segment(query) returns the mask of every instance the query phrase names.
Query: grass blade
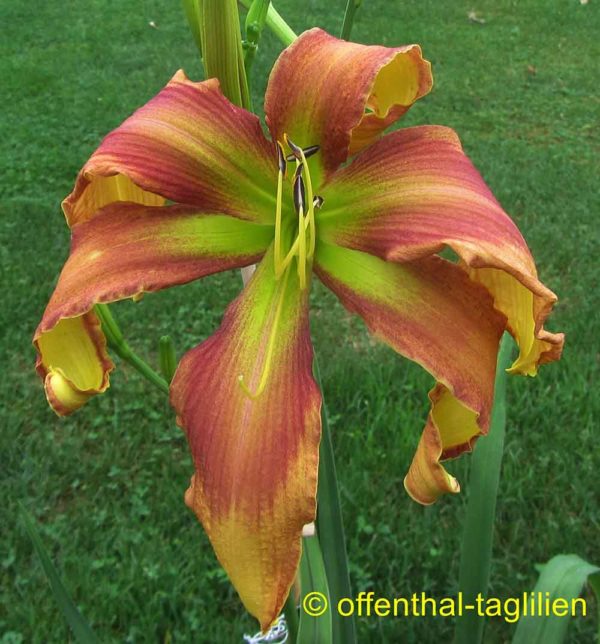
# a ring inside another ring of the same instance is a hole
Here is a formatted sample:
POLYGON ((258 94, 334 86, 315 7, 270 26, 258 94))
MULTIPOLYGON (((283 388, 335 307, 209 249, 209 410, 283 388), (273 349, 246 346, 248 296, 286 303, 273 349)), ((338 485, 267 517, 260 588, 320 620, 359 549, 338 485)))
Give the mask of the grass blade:
POLYGON ((21 513, 24 526, 31 540, 49 582, 55 599, 58 605, 75 636, 76 640, 82 644, 94 644, 100 642, 74 603, 62 582, 44 546, 39 533, 32 518, 25 508, 20 504, 21 513))
MULTIPOLYGON (((506 332, 501 341, 497 364, 494 398, 494 404, 489 435, 478 442, 472 457, 469 484, 469 499, 467 507, 461 549, 461 557, 459 577, 459 589, 462 593, 464 604, 473 604, 478 594, 487 595, 491 563, 494 521, 504 443, 506 416, 506 371, 513 345, 512 339, 506 332)), ((455 644, 478 644, 482 641, 485 619, 474 611, 469 611, 457 620, 454 639, 455 644)))
POLYGON ((598 575, 600 568, 590 564, 574 554, 566 555, 562 554, 554 557, 544 566, 533 592, 536 598, 540 592, 545 604, 545 598, 549 596, 550 606, 558 598, 565 599, 569 607, 565 616, 552 614, 541 616, 522 616, 518 624, 511 644, 561 644, 565 638, 571 614, 571 601, 575 599, 580 595, 588 577, 595 576, 590 581, 598 596, 598 575))
POLYGON ((300 615, 296 644, 329 644, 333 642, 332 625, 332 609, 329 592, 327 577, 318 537, 312 536, 303 539, 303 550, 300 567, 302 604, 300 615), (310 602, 313 593, 314 603, 310 602), (322 614, 319 610, 324 607, 322 614))

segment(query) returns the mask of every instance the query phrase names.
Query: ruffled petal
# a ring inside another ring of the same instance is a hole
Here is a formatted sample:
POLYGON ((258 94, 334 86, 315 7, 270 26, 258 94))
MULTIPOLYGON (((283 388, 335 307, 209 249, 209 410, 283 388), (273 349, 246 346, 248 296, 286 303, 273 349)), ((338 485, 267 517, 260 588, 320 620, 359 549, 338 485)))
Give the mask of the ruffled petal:
POLYGON ((445 260, 434 256, 403 263, 391 263, 366 253, 321 243, 317 247, 315 270, 320 279, 336 294, 347 309, 361 316, 372 333, 383 340, 401 354, 423 366, 439 382, 430 394, 432 409, 414 461, 405 483, 410 495, 421 503, 430 503, 442 493, 459 491, 459 485, 444 469, 440 461, 470 451, 476 438, 488 431, 492 407, 498 343, 506 324, 506 318, 494 308, 492 298, 486 289, 472 281, 463 269, 445 260))
POLYGON ((272 238, 272 227, 254 224, 226 215, 210 215, 199 213, 189 207, 155 207, 132 204, 114 204, 105 208, 94 218, 74 227, 70 255, 62 271, 57 285, 34 337, 34 343, 38 352, 37 371, 44 380, 48 401, 60 416, 70 413, 82 405, 92 396, 105 390, 109 384, 108 374, 113 367, 106 351, 106 342, 93 308, 98 303, 115 301, 187 282, 208 274, 253 263, 264 253, 272 238))
POLYGON ((219 212, 260 223, 270 223, 274 219, 277 171, 275 148, 265 138, 258 117, 233 105, 222 94, 216 79, 196 83, 191 81, 179 70, 163 90, 107 136, 80 171, 73 191, 62 203, 69 226, 87 220, 100 208, 115 201, 135 201, 150 205, 160 205, 167 199, 176 203, 193 205, 207 212, 219 212))
POLYGON ((334 38, 316 27, 304 33, 281 54, 271 73, 265 99, 266 120, 274 140, 281 140, 285 132, 296 143, 304 147, 316 144, 321 145, 321 153, 315 157, 316 175, 331 173, 352 154, 369 144, 386 128, 399 118, 416 100, 428 93, 432 85, 430 64, 422 58, 420 46, 416 45, 394 48, 361 45, 334 38))
POLYGON ((534 261, 521 233, 496 200, 471 162, 464 154, 456 134, 447 127, 423 126, 392 132, 361 154, 347 167, 339 171, 323 191, 325 206, 319 214, 318 231, 321 238, 329 242, 371 253, 389 261, 405 262, 437 253, 447 246, 453 249, 468 267, 472 279, 484 285, 493 295, 496 308, 507 316, 509 329, 519 345, 520 353, 512 367, 513 372, 534 375, 539 364, 559 359, 565 336, 544 331, 543 324, 557 297, 539 281, 534 261))
POLYGON ((300 557, 302 527, 315 519, 321 396, 312 374, 312 349, 308 325, 307 290, 300 290, 295 268, 291 267, 278 282, 274 277, 273 254, 269 251, 244 291, 230 306, 218 332, 183 357, 171 386, 171 400, 178 416, 178 422, 187 434, 196 469, 185 499, 204 526, 219 560, 228 574, 248 611, 259 619, 264 631, 279 615, 295 576, 300 557), (251 394, 260 394, 253 398, 244 391, 239 381, 241 375, 251 394))

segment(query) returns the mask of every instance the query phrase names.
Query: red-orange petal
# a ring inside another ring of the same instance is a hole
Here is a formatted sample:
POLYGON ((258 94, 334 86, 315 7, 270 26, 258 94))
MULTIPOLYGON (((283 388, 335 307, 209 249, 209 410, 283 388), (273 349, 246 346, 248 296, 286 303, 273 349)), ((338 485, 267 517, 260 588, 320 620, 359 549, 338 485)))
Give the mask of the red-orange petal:
POLYGON ((317 174, 323 171, 328 174, 335 170, 348 156, 372 142, 381 132, 395 121, 418 99, 430 91, 432 84, 430 64, 423 59, 418 45, 390 48, 379 46, 367 46, 336 39, 316 27, 304 33, 280 55, 271 73, 265 99, 266 120, 274 140, 281 140, 285 132, 296 143, 304 147, 316 144, 321 145, 321 150, 312 163, 318 167, 317 174))
POLYGON ((322 243, 317 246, 315 270, 320 279, 338 296, 346 308, 362 317, 371 332, 406 357, 418 363, 434 376, 438 384, 431 393, 432 409, 415 461, 407 478, 407 488, 414 499, 428 504, 444 492, 457 492, 460 486, 446 473, 440 461, 470 450, 476 438, 488 431, 492 406, 498 344, 507 319, 494 309, 492 298, 485 288, 471 281, 463 269, 438 257, 428 257, 399 264, 388 262, 369 254, 322 243))
POLYGON ((199 213, 187 206, 156 207, 134 204, 113 204, 100 211, 96 217, 74 227, 70 255, 33 339, 38 352, 37 369, 44 382, 49 403, 58 414, 65 415, 80 407, 92 396, 108 388, 108 373, 114 367, 106 352, 106 342, 93 308, 95 304, 116 301, 192 280, 208 274, 253 263, 262 255, 272 239, 272 227, 258 225, 225 215, 210 215, 199 213))
POLYGON ((211 337, 183 357, 171 386, 171 400, 181 425, 187 434, 196 470, 185 499, 204 526, 219 560, 227 572, 248 611, 257 617, 264 631, 278 617, 294 579, 301 554, 302 526, 314 520, 320 433, 320 393, 312 375, 312 349, 308 325, 307 290, 300 290, 294 266, 278 281, 274 277, 273 256, 271 251, 265 257, 247 287, 228 309, 220 329, 211 337), (241 375, 251 392, 256 392, 266 372, 264 391, 255 398, 249 397, 238 382, 241 375))
POLYGON ((494 296, 495 306, 507 316, 509 329, 519 344, 520 353, 512 368, 513 372, 534 375, 538 365, 560 358, 564 336, 544 331, 543 324, 557 297, 539 281, 533 258, 518 228, 501 207, 463 150, 457 136, 451 129, 437 126, 423 126, 397 131, 387 135, 361 154, 348 166, 340 170, 322 192, 326 206, 319 214, 318 230, 322 240, 371 253, 389 261, 405 262, 437 253, 447 246, 453 249, 468 267, 471 278, 485 286, 494 296))
POLYGON ((277 169, 275 149, 265 138, 258 117, 233 105, 223 95, 215 78, 200 83, 191 81, 179 70, 163 90, 107 136, 80 171, 73 191, 62 203, 69 226, 87 220, 100 208, 115 201, 134 201, 159 206, 167 199, 173 202, 195 206, 207 212, 218 212, 261 223, 268 223, 274 220, 277 169))

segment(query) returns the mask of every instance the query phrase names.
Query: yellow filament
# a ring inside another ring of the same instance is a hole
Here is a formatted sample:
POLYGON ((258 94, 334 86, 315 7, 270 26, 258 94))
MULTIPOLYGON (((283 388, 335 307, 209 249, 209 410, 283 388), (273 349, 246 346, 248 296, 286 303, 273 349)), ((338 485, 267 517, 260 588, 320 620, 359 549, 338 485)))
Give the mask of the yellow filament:
POLYGON ((316 242, 316 238, 314 206, 313 202, 314 198, 310 173, 307 161, 303 150, 300 148, 300 152, 305 172, 307 189, 308 193, 308 205, 309 209, 308 216, 308 221, 310 228, 310 241, 308 255, 309 260, 313 258, 316 242))
POLYGON ((306 229, 304 215, 301 207, 298 216, 298 264, 297 268, 298 270, 299 284, 301 289, 304 289, 306 285, 306 236, 305 231, 306 229))
POLYGON ((241 373, 238 377, 239 384, 247 397, 253 400, 257 399, 264 391, 272 368, 274 347, 280 323, 285 295, 289 274, 289 269, 284 274, 284 279, 280 286, 279 296, 276 307, 275 316, 268 340, 266 355, 261 376, 257 390, 253 392, 250 390, 244 381, 244 377, 241 373))
MULTIPOLYGON (((278 280, 290 265, 294 257, 298 258, 297 271, 301 290, 306 288, 307 276, 306 264, 313 259, 316 242, 316 230, 314 206, 314 194, 309 169, 304 151, 300 149, 300 159, 296 159, 296 169, 302 164, 306 180, 308 203, 307 214, 302 208, 298 214, 298 234, 286 256, 282 260, 281 253, 281 233, 283 174, 279 171, 277 190, 274 253, 275 276, 278 280), (308 238, 308 250, 307 247, 307 229, 309 229, 308 238)), ((292 148, 288 141, 287 135, 284 134, 284 141, 291 150, 292 148)), ((281 142, 276 143, 282 148, 281 142)))
POLYGON ((277 270, 280 263, 281 247, 281 227, 282 205, 283 174, 281 170, 279 170, 278 175, 277 195, 276 202, 275 229, 274 250, 275 268, 276 278, 282 274, 277 270))

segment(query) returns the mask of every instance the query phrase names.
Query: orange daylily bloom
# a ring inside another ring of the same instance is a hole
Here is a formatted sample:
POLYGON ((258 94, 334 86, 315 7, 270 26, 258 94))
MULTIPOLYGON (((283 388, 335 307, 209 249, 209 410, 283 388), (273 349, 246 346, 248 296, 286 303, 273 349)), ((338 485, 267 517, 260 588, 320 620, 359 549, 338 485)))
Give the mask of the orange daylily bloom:
POLYGON ((440 462, 470 450, 477 437, 488 432, 499 339, 506 328, 513 334, 521 351, 510 371, 534 375, 538 365, 559 358, 564 336, 544 331, 543 324, 557 298, 538 280, 535 265, 524 239, 463 152, 456 133, 445 127, 423 125, 380 135, 432 87, 430 67, 418 46, 391 48, 347 43, 313 28, 282 53, 271 73, 264 106, 271 139, 267 139, 256 116, 227 102, 214 79, 194 84, 180 71, 160 93, 107 136, 82 169, 63 207, 72 232, 72 251, 34 338, 49 403, 60 414, 68 414, 107 387, 112 366, 93 306, 191 281, 214 272, 260 263, 250 282, 228 309, 217 333, 184 355, 171 385, 171 400, 191 448, 196 470, 185 498, 206 529, 216 553, 248 609, 266 628, 276 619, 289 592, 300 559, 302 526, 315 519, 321 395, 312 375, 312 351, 308 321, 308 293, 313 272, 337 295, 345 307, 363 317, 372 333, 429 371, 438 382, 430 394, 432 408, 405 485, 412 497, 423 504, 460 488, 440 462), (461 258, 456 264, 438 256, 448 246, 461 258))

